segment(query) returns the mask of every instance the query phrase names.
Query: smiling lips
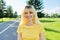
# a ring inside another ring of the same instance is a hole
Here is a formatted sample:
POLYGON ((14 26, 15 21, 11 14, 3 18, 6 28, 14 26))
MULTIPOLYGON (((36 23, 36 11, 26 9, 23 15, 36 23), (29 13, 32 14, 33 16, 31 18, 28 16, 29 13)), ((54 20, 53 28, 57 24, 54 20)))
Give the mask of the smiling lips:
POLYGON ((33 17, 32 16, 28 16, 25 18, 29 19, 33 17))

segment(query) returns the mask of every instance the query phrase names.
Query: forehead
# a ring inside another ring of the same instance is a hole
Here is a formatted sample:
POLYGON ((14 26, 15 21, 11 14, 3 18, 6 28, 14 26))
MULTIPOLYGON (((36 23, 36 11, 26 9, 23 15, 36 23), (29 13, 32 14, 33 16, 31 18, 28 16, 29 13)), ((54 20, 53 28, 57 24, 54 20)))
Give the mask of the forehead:
POLYGON ((31 8, 25 8, 25 12, 29 11, 33 12, 33 9, 31 8))

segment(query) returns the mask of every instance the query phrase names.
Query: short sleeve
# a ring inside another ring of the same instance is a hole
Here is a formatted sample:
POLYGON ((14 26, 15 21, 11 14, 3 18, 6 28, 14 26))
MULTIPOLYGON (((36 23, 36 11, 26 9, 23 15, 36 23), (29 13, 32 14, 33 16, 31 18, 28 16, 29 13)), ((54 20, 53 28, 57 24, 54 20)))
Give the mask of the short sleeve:
POLYGON ((41 34, 43 32, 45 32, 44 27, 41 27, 40 30, 41 34))
POLYGON ((39 31, 40 33, 45 32, 43 25, 39 25, 39 29, 41 29, 39 31))
POLYGON ((17 33, 21 33, 22 31, 22 26, 20 24, 17 29, 17 33))

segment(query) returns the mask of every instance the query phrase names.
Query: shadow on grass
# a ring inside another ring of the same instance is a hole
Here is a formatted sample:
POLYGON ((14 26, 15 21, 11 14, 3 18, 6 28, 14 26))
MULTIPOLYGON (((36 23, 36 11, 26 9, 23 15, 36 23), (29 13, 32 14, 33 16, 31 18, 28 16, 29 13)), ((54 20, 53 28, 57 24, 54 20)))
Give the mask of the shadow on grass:
POLYGON ((56 21, 48 20, 40 20, 38 21, 45 22, 54 22, 56 21))
POLYGON ((46 40, 50 40, 52 39, 46 38, 46 40))
POLYGON ((60 33, 60 31, 55 30, 51 29, 49 29, 45 28, 46 31, 50 31, 58 33, 60 33))
POLYGON ((0 21, 0 23, 4 22, 8 22, 6 21, 0 21))

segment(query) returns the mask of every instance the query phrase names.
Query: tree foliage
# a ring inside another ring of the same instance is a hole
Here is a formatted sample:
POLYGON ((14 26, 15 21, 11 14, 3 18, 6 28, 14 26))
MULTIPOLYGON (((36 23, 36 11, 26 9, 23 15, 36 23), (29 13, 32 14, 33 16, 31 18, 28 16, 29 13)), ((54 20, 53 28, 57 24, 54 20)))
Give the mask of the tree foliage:
POLYGON ((28 0, 27 3, 29 5, 33 5, 36 11, 37 11, 38 17, 44 17, 44 13, 42 13, 44 7, 43 6, 43 0, 28 0))
POLYGON ((19 17, 18 16, 16 11, 15 10, 14 17, 15 18, 19 17))
POLYGON ((28 0, 27 4, 29 5, 33 5, 36 10, 42 10, 43 8, 43 0, 28 0))
POLYGON ((0 0, 0 18, 3 18, 4 16, 4 14, 5 4, 4 0, 0 0))

